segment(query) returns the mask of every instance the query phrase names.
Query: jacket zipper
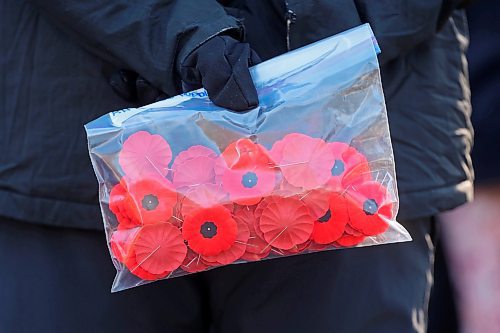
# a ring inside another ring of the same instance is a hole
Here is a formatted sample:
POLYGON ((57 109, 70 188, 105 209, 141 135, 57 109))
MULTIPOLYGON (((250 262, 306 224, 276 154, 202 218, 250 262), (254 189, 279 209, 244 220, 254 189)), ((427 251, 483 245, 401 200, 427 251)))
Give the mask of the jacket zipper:
POLYGON ((290 36, 291 24, 295 23, 296 19, 296 15, 295 12, 290 9, 287 2, 285 2, 286 12, 286 16, 287 34, 286 39, 287 51, 289 51, 291 50, 290 43, 290 36))

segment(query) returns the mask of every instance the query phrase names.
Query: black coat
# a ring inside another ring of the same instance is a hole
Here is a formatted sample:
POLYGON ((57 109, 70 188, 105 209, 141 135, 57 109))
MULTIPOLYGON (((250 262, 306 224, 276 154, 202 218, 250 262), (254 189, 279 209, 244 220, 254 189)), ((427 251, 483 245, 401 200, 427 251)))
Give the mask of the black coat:
POLYGON ((102 227, 97 198, 97 184, 89 161, 83 124, 109 111, 136 106, 117 95, 109 84, 109 73, 121 68, 136 72, 170 96, 179 94, 181 85, 175 69, 181 59, 210 37, 224 31, 243 39, 241 25, 234 15, 245 21, 246 37, 256 51, 266 58, 334 34, 365 22, 371 23, 382 50, 380 60, 394 147, 401 200, 401 216, 405 218, 431 215, 461 204, 471 195, 472 185, 469 153, 472 139, 469 121, 470 108, 466 67, 463 56, 467 42, 465 19, 461 11, 454 11, 458 1, 401 1, 343 0, 287 1, 287 7, 280 1, 223 1, 227 11, 215 1, 203 0, 142 1, 6 0, 0 3, 1 46, 0 63, 1 118, 0 125, 0 215, 29 222, 94 229, 102 227))

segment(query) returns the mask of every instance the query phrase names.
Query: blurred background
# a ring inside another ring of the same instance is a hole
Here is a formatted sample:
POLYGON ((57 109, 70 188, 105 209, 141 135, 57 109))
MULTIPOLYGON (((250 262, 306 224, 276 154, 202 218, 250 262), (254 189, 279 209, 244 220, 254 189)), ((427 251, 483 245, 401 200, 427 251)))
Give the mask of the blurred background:
POLYGON ((500 327, 500 0, 479 0, 470 5, 467 11, 470 33, 470 45, 468 55, 473 112, 472 119, 475 132, 475 142, 472 154, 476 180, 474 202, 445 213, 440 216, 438 244, 436 249, 434 286, 432 291, 429 312, 429 333, 500 333, 500 327))

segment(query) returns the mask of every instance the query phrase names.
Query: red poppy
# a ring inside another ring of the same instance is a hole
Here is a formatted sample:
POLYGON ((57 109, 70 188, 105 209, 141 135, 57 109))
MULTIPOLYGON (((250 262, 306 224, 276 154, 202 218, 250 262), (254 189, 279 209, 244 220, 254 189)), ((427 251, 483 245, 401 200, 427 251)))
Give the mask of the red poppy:
POLYGON ((250 234, 248 227, 243 223, 239 223, 237 226, 237 237, 235 242, 228 249, 221 252, 215 255, 211 256, 203 256, 204 261, 213 264, 227 265, 232 263, 242 257, 246 250, 247 244, 250 234))
POLYGON ((221 156, 225 163, 225 167, 221 178, 224 189, 229 193, 230 199, 236 203, 243 205, 252 205, 257 203, 265 196, 269 195, 273 190, 276 184, 277 172, 269 157, 268 153, 265 148, 247 139, 241 139, 228 146, 221 156))
POLYGON ((235 209, 234 216, 235 220, 240 224, 243 223, 248 227, 250 234, 247 242, 246 251, 242 259, 250 261, 256 261, 268 256, 271 250, 271 246, 263 239, 262 231, 257 232, 257 225, 258 221, 254 213, 256 207, 240 206, 235 209))
POLYGON ((266 207, 271 203, 275 203, 282 199, 282 197, 277 195, 270 195, 272 196, 265 197, 256 207, 254 211, 254 215, 256 219, 256 221, 254 229, 258 237, 264 240, 264 236, 260 228, 260 224, 259 222, 261 218, 263 212, 266 207))
POLYGON ((201 208, 208 208, 217 205, 223 205, 232 212, 233 204, 228 199, 228 194, 224 192, 220 185, 212 184, 204 184, 194 187, 186 188, 179 200, 180 202, 180 211, 182 216, 186 216, 192 212, 201 208))
POLYGON ((204 256, 214 256, 230 248, 236 241, 238 230, 236 221, 233 219, 229 210, 219 205, 208 208, 199 209, 185 216, 184 220, 182 233, 184 238, 188 243, 189 247, 194 251, 204 256))
POLYGON ((298 194, 300 200, 301 200, 306 204, 314 218, 319 219, 323 217, 328 211, 330 207, 330 195, 333 193, 322 188, 312 190, 308 191, 298 194))
POLYGON ((328 181, 331 176, 331 169, 333 165, 333 161, 331 157, 331 150, 323 139, 313 138, 306 135, 294 133, 294 136, 287 136, 282 140, 286 142, 282 148, 282 157, 278 165, 280 167, 284 177, 288 183, 294 186, 303 188, 307 190, 313 189, 323 185, 328 181))
POLYGON ((274 247, 284 250, 288 250, 294 248, 294 246, 304 243, 309 239, 313 230, 314 222, 314 217, 310 214, 309 210, 305 204, 297 198, 293 197, 279 199, 275 202, 269 203, 264 209, 260 217, 259 226, 263 234, 265 240, 274 247))
POLYGON ((122 169, 127 175, 135 178, 146 175, 154 174, 164 176, 168 174, 168 166, 172 157, 172 152, 168 142, 159 135, 152 135, 145 131, 138 131, 127 138, 123 144, 122 150, 119 155, 119 163, 122 169))
POLYGON ((145 280, 155 280, 165 277, 180 266, 186 257, 187 252, 187 248, 178 228, 169 223, 160 223, 156 224, 143 226, 136 235, 130 247, 125 263, 131 273, 145 280))
POLYGON ((349 217, 347 207, 347 201, 341 194, 333 192, 328 196, 329 202, 329 208, 325 214, 314 222, 314 229, 312 234, 312 238, 316 243, 323 244, 329 244, 341 237, 349 220, 349 217))
POLYGON ((175 206, 173 208, 173 212, 172 216, 169 220, 170 223, 180 229, 182 226, 183 221, 181 211, 181 201, 183 197, 180 193, 177 193, 177 202, 175 206))
POLYGON ((393 219, 393 202, 386 188, 381 184, 374 181, 370 181, 348 188, 347 193, 347 206, 350 219, 349 224, 355 229, 367 236, 377 235, 386 231, 388 227, 388 220, 393 219))
POLYGON ((331 156, 333 160, 333 165, 331 169, 331 176, 328 182, 329 189, 340 191, 352 184, 354 184, 371 180, 371 171, 366 157, 359 152, 354 148, 344 143, 338 142, 332 142, 327 144, 331 151, 331 156))
POLYGON ((199 145, 197 146, 193 146, 186 150, 178 154, 173 163, 172 168, 172 182, 176 188, 188 186, 196 186, 200 184, 204 184, 213 183, 215 175, 214 170, 215 163, 217 156, 215 152, 208 148, 199 145))
POLYGON ((118 228, 123 229, 133 228, 141 225, 140 220, 131 217, 131 215, 128 210, 130 201, 130 197, 126 188, 126 184, 123 177, 119 184, 115 185, 112 189, 109 196, 109 207, 111 211, 116 217, 119 223, 118 228))
POLYGON ((158 177, 148 177, 130 183, 128 186, 129 197, 127 210, 131 217, 142 222, 142 224, 150 224, 169 221, 173 214, 173 209, 177 202, 177 194, 172 190, 172 186, 166 179, 158 177))
POLYGON ((140 229, 141 228, 135 228, 131 229, 120 229, 113 231, 111 237, 109 241, 111 251, 114 257, 120 262, 124 263, 128 253, 133 240, 135 236, 140 229))
POLYGON ((200 272, 205 270, 210 266, 205 263, 202 259, 201 255, 195 252, 190 249, 189 248, 185 259, 180 268, 187 272, 192 273, 200 272))

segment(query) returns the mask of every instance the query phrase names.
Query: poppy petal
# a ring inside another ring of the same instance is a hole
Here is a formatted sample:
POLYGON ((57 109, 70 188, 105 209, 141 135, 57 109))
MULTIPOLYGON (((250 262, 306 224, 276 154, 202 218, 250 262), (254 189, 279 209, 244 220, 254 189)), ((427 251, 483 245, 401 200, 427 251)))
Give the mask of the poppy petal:
POLYGON ((214 169, 217 156, 215 152, 208 148, 201 146, 193 146, 179 154, 175 159, 172 166, 172 182, 176 188, 187 186, 195 186, 199 184, 204 184, 213 183, 215 175, 214 169))
POLYGON ((243 223, 248 227, 250 234, 248 239, 247 244, 245 255, 245 260, 256 261, 268 256, 269 252, 271 251, 271 247, 263 238, 262 231, 261 233, 260 229, 258 234, 256 230, 257 226, 257 219, 254 213, 256 207, 240 206, 234 211, 234 218, 239 224, 243 223))
POLYGON ((128 175, 135 178, 142 175, 155 174, 163 176, 167 175, 168 171, 168 166, 172 157, 172 151, 167 141, 157 134, 153 135, 145 131, 138 131, 127 138, 123 144, 122 150, 119 155, 119 163, 123 171, 128 175))
POLYGON ((109 242, 112 253, 115 258, 122 263, 124 263, 129 251, 130 247, 135 236, 140 229, 138 228, 134 228, 132 229, 120 229, 113 231, 109 242))
POLYGON ((317 219, 321 218, 326 214, 330 207, 330 196, 332 192, 322 189, 314 189, 300 194, 299 197, 307 206, 310 210, 312 215, 317 219))
POLYGON ((111 211, 116 217, 119 223, 118 228, 121 229, 127 229, 136 227, 141 225, 140 220, 131 217, 128 210, 128 205, 130 201, 129 195, 124 181, 123 177, 119 184, 115 185, 112 189, 109 196, 109 207, 111 211))
POLYGON ((331 175, 331 169, 333 165, 333 161, 331 157, 331 150, 323 140, 318 138, 314 138, 304 135, 296 135, 288 141, 283 150, 282 158, 279 166, 287 182, 294 186, 303 188, 307 190, 316 188, 325 184, 329 179, 331 175))
POLYGON ((306 242, 310 237, 313 230, 314 222, 314 217, 312 217, 307 207, 303 202, 296 198, 283 198, 276 202, 270 203, 265 207, 260 218, 259 225, 265 240, 274 247, 285 250, 291 249, 296 245, 306 242))
POLYGON ((366 236, 362 235, 360 236, 356 236, 345 233, 344 232, 343 236, 336 240, 335 244, 336 243, 343 247, 349 247, 354 246, 359 244, 365 240, 366 236))
POLYGON ((187 272, 192 273, 200 272, 206 270, 206 269, 211 266, 208 265, 202 260, 201 255, 195 252, 190 249, 189 248, 185 259, 180 268, 187 272))
POLYGON ((198 186, 185 189, 184 194, 180 199, 180 207, 181 215, 185 216, 196 210, 203 208, 207 208, 218 205, 224 205, 227 209, 232 210, 233 203, 229 201, 227 192, 223 191, 220 185, 212 184, 204 184, 198 186))
POLYGON ((288 255, 292 255, 300 253, 304 251, 310 247, 311 241, 309 240, 301 244, 296 245, 290 249, 282 251, 284 256, 288 255))
POLYGON ((187 249, 180 232, 178 228, 169 223, 158 223, 160 224, 146 225, 141 228, 136 235, 130 248, 126 261, 126 265, 133 274, 137 273, 138 268, 142 269, 140 274, 145 272, 151 274, 155 279, 159 276, 165 276, 180 266, 186 257, 187 249))

